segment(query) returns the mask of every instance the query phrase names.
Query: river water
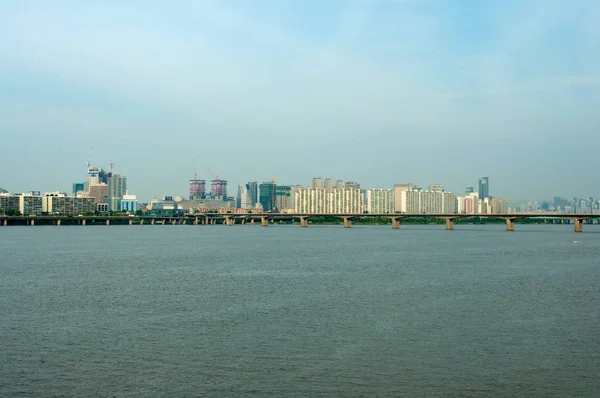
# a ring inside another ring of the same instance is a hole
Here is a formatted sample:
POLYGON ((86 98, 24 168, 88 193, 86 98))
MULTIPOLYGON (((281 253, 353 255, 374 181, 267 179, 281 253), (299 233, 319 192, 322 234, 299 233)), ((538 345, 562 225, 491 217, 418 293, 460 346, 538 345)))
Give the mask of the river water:
POLYGON ((0 396, 39 397, 62 396, 209 396, 307 396, 371 397, 376 396, 598 396, 600 392, 600 226, 584 226, 584 234, 575 234, 570 226, 517 225, 517 232, 507 233, 503 225, 457 225, 455 231, 445 231, 443 226, 402 226, 400 231, 381 226, 354 226, 350 230, 337 226, 149 226, 0 227, 0 396))

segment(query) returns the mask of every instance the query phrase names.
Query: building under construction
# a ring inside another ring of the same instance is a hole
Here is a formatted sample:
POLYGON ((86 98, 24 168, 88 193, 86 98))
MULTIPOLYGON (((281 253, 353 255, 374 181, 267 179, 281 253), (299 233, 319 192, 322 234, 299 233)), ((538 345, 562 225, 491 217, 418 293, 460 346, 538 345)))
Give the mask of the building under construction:
POLYGON ((206 198, 206 180, 194 179, 189 181, 190 187, 190 191, 189 200, 201 200, 206 198))
POLYGON ((216 179, 211 181, 211 196, 214 198, 224 198, 225 201, 227 197, 227 181, 225 180, 220 179, 216 179))

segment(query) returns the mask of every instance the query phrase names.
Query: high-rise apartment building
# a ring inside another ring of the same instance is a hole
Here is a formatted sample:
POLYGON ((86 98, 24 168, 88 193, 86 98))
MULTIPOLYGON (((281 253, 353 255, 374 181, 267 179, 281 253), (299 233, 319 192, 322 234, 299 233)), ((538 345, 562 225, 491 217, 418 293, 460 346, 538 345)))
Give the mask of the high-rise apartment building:
POLYGON ((312 185, 313 189, 324 189, 324 180, 320 177, 317 177, 313 178, 313 183, 312 185))
POLYGON ((394 187, 394 212, 406 212, 406 209, 402 207, 402 203, 401 199, 402 195, 402 192, 407 191, 412 191, 413 189, 413 184, 409 183, 407 184, 395 184, 394 187))
POLYGON ((447 192, 427 190, 425 191, 419 190, 401 191, 401 207, 405 209, 405 213, 412 214, 453 214, 457 212, 457 202, 456 197, 453 193, 447 192))
POLYGON ((482 200, 490 197, 489 194, 489 177, 483 177, 479 179, 479 198, 482 200))
POLYGON ((331 193, 333 192, 334 186, 333 180, 330 178, 326 178, 324 182, 324 188, 326 192, 331 193))
POLYGON ((366 197, 366 209, 368 213, 387 214, 394 213, 394 191, 390 189, 373 189, 367 190, 366 197))
POLYGON ((264 182, 259 185, 259 201, 264 211, 272 211, 275 207, 275 192, 276 184, 273 182, 264 182))
POLYGON ((293 210, 298 213, 327 214, 339 213, 352 214, 359 214, 364 212, 364 193, 359 189, 333 188, 331 192, 328 192, 327 188, 320 189, 316 188, 298 186, 294 186, 291 191, 291 195, 293 199, 293 210))
POLYGON ((108 203, 109 211, 121 211, 120 207, 122 198, 127 192, 127 181, 126 177, 118 174, 110 174, 107 179, 108 191, 107 199, 108 203))

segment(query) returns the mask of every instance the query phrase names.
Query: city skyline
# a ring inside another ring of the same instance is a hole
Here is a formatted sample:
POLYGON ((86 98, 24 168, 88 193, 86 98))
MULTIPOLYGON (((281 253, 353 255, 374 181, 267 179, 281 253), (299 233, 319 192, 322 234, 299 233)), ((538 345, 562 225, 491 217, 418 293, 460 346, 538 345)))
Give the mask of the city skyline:
POLYGON ((200 2, 185 0, 172 4, 148 0, 143 6, 111 0, 95 4, 61 0, 53 2, 34 1, 5 4, 0 21, 0 133, 7 148, 0 157, 1 186, 12 191, 70 191, 70 183, 80 180, 90 144, 94 146, 93 165, 116 163, 115 173, 126 175, 132 190, 143 200, 164 195, 186 195, 187 181, 194 175, 190 158, 196 158, 202 179, 211 179, 208 167, 234 187, 249 180, 307 183, 324 172, 339 179, 358 181, 367 188, 391 187, 394 183, 442 184, 458 194, 484 176, 491 176, 491 192, 515 202, 566 197, 600 197, 598 156, 600 116, 595 109, 600 99, 600 3, 590 0, 572 3, 535 0, 446 3, 425 1, 319 2, 200 2))

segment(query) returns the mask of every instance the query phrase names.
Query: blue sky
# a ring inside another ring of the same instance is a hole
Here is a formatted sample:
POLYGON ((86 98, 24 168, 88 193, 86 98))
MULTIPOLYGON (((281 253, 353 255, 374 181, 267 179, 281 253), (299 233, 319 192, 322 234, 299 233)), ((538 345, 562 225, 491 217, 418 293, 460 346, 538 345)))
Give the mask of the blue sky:
POLYGON ((187 195, 187 180, 193 177, 192 157, 197 161, 199 177, 211 179, 208 169, 230 182, 232 195, 238 182, 278 178, 281 183, 309 185, 313 176, 358 181, 366 188, 392 187, 394 183, 441 184, 460 194, 482 176, 490 176, 491 194, 517 200, 565 196, 600 196, 600 2, 591 0, 571 1, 453 0, 290 1, 243 0, 111 1, 24 0, 3 3, 0 18, 0 185, 13 191, 69 191, 72 182, 84 180, 89 147, 93 146, 92 163, 106 168, 114 161, 115 171, 127 175, 129 188, 143 200, 166 195, 187 195))

